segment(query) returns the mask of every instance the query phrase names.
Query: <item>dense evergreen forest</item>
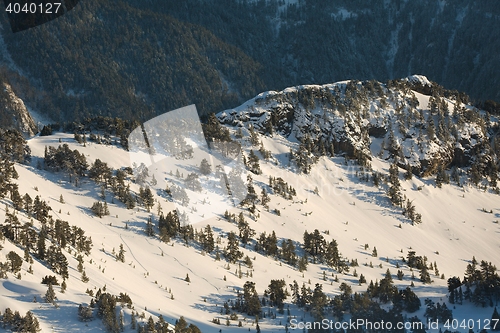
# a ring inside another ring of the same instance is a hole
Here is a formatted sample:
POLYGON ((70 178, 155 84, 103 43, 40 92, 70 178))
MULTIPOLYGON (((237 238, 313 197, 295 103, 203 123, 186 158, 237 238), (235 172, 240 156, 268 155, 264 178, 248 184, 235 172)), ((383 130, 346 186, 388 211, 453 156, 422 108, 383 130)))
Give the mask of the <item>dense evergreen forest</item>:
POLYGON ((425 75, 442 85, 468 93, 475 101, 500 100, 498 76, 499 10, 489 2, 470 4, 465 0, 445 3, 431 1, 411 2, 306 1, 301 0, 293 4, 284 1, 188 0, 179 5, 177 1, 143 1, 129 0, 121 2, 88 0, 80 3, 70 13, 48 24, 16 34, 10 33, 6 17, 2 18, 3 38, 7 52, 2 52, 3 75, 28 105, 49 115, 55 120, 82 119, 90 115, 117 116, 128 119, 143 120, 176 108, 195 103, 202 115, 232 107, 264 90, 277 90, 298 84, 323 83, 355 78, 385 80, 416 73, 425 75))

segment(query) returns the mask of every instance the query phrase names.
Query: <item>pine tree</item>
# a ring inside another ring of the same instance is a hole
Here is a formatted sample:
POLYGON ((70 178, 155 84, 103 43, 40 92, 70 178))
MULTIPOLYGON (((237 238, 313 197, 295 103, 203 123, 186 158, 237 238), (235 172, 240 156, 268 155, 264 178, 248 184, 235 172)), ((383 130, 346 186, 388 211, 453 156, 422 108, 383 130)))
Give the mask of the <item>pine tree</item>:
POLYGON ((394 205, 399 206, 402 204, 401 185, 400 186, 399 175, 398 166, 395 164, 391 164, 391 165, 389 169, 391 186, 389 187, 388 194, 391 201, 394 205))
POLYGON ((56 299, 55 291, 54 291, 51 283, 48 284, 48 288, 47 290, 44 298, 47 303, 53 303, 56 299))
POLYGON ((315 320, 315 321, 319 321, 323 320, 325 315, 324 310, 325 307, 328 303, 328 299, 327 297, 322 290, 322 285, 320 284, 316 284, 315 288, 312 295, 310 303, 311 303, 311 313, 315 320))
POLYGON ((292 266, 295 266, 297 262, 297 257, 294 242, 290 239, 283 239, 281 245, 281 256, 284 261, 288 264, 292 266))
POLYGON ((125 262, 125 252, 126 252, 123 247, 123 244, 120 244, 119 252, 117 256, 117 261, 124 262, 125 262))
POLYGON ((133 330, 137 329, 136 328, 137 323, 136 319, 136 315, 134 311, 132 311, 131 316, 131 321, 130 328, 133 330))
POLYGON ((403 301, 403 309, 408 312, 411 313, 415 312, 419 310, 421 306, 421 302, 417 295, 412 291, 410 287, 405 288, 407 289, 401 290, 400 289, 399 294, 403 301))
POLYGON ((78 264, 77 269, 79 273, 82 273, 83 271, 83 257, 82 255, 78 255, 77 258, 78 264))
POLYGON ((436 186, 439 188, 441 188, 443 183, 449 183, 449 177, 446 173, 444 169, 443 165, 439 164, 436 176, 436 186))
POLYGON ((298 262, 298 268, 299 272, 303 272, 307 270, 308 261, 306 255, 304 254, 305 255, 301 257, 298 262))
POLYGON ((431 278, 426 266, 424 265, 421 270, 420 275, 420 281, 424 283, 424 284, 428 284, 432 282, 431 279, 431 278))
POLYGON ((281 280, 271 280, 267 290, 266 291, 266 292, 269 296, 269 301, 270 299, 271 306, 275 306, 279 308, 281 310, 283 309, 284 303, 283 303, 286 298, 286 293, 284 289, 286 285, 285 281, 283 279, 281 280))
POLYGON ((151 209, 154 205, 154 196, 150 188, 148 187, 146 187, 140 194, 140 196, 144 206, 149 213, 151 209))
POLYGON ((248 281, 244 284, 243 289, 243 297, 244 297, 246 313, 251 316, 258 315, 260 314, 261 310, 261 305, 257 292, 255 288, 255 283, 250 281, 248 281))
POLYGON ((20 321, 19 326, 17 330, 19 332, 24 332, 35 333, 40 331, 40 328, 38 320, 33 314, 31 311, 28 311, 22 320, 20 321))
POLYGON ((324 257, 326 264, 330 267, 335 268, 340 271, 343 271, 343 268, 341 264, 341 259, 336 240, 332 239, 328 245, 327 245, 324 257))
POLYGON ((239 237, 241 241, 243 244, 247 244, 250 239, 255 235, 255 231, 254 230, 250 228, 249 224, 245 221, 243 213, 241 211, 238 217, 238 221, 239 237))
POLYGON ((64 279, 61 285, 61 293, 65 293, 66 289, 67 289, 67 285, 65 281, 65 279, 64 279))
POLYGON ((175 328, 175 332, 185 332, 187 329, 188 325, 184 317, 182 315, 176 322, 175 328))
POLYGON ((207 159, 203 158, 200 164, 200 168, 199 169, 200 173, 204 175, 208 175, 212 173, 211 165, 208 163, 207 159))
POLYGON ((230 263, 235 263, 238 259, 242 258, 243 254, 239 249, 238 241, 234 232, 230 232, 228 235, 228 243, 224 251, 224 254, 227 259, 230 263))
POLYGON ((195 173, 191 173, 189 174, 188 174, 185 180, 185 184, 187 188, 191 190, 196 192, 200 192, 202 189, 201 183, 200 183, 198 175, 195 173))
POLYGON ((12 251, 10 251, 6 256, 9 261, 10 265, 10 271, 13 273, 18 273, 21 269, 21 268, 23 261, 22 257, 19 256, 16 252, 12 251))
POLYGON ((145 232, 148 237, 153 237, 155 234, 154 228, 153 226, 152 219, 150 216, 147 220, 145 228, 145 232))
POLYGON ((203 229, 200 231, 198 236, 200 245, 201 245, 203 251, 209 253, 213 252, 215 247, 214 242, 213 233, 211 228, 208 224, 203 231, 203 229))
POLYGON ((412 166, 409 164, 407 164, 406 168, 405 177, 404 175, 405 180, 411 180, 413 176, 412 170, 412 166))
POLYGON ((259 157, 255 154, 253 150, 250 150, 249 156, 248 159, 248 166, 250 171, 255 174, 261 174, 262 172, 260 168, 259 159, 259 157))
POLYGON ((123 311, 120 311, 119 316, 119 328, 122 333, 125 329, 125 327, 124 324, 125 324, 124 320, 124 316, 123 311))
POLYGON ((261 195, 261 203, 264 207, 268 207, 267 206, 271 199, 270 198, 265 188, 262 188, 261 195))
POLYGON ((88 276, 87 276, 85 271, 83 271, 81 277, 81 281, 85 283, 87 283, 89 280, 88 276))

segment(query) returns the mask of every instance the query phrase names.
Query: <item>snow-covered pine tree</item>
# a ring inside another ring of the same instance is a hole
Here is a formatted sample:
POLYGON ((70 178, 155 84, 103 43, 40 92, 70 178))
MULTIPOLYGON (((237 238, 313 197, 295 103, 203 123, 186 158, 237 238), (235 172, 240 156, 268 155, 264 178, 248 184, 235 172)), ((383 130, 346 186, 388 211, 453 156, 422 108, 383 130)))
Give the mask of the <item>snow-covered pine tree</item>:
POLYGON ((48 288, 44 297, 45 301, 48 303, 53 303, 57 298, 55 294, 55 292, 53 288, 51 283, 49 283, 48 286, 48 288))
POLYGON ((199 169, 200 173, 204 175, 208 175, 212 173, 211 165, 208 162, 206 158, 203 158, 201 162, 200 161, 200 165, 199 169))

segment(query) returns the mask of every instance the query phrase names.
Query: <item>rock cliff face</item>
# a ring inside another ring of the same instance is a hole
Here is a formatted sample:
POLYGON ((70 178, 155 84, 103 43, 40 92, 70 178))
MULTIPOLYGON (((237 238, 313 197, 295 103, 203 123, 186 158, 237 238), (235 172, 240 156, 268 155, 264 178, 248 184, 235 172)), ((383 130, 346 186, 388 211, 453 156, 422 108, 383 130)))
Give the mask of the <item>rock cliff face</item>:
POLYGON ((37 133, 37 127, 32 117, 26 107, 22 99, 19 98, 14 92, 9 84, 4 82, 1 84, 0 105, 3 121, 2 128, 14 128, 22 132, 25 137, 30 137, 37 133))
POLYGON ((499 152, 498 120, 470 105, 466 95, 446 90, 423 76, 414 75, 401 80, 389 81, 386 85, 376 81, 347 81, 319 86, 311 85, 288 88, 280 92, 265 92, 236 108, 219 113, 218 117, 222 123, 232 126, 251 128, 269 135, 277 133, 291 140, 297 139, 301 145, 305 145, 308 152, 317 156, 338 154, 360 160, 365 164, 375 155, 392 160, 400 166, 407 169, 411 167, 413 173, 424 176, 434 174, 441 168, 455 167, 462 168, 474 165, 484 174, 497 165, 499 152))

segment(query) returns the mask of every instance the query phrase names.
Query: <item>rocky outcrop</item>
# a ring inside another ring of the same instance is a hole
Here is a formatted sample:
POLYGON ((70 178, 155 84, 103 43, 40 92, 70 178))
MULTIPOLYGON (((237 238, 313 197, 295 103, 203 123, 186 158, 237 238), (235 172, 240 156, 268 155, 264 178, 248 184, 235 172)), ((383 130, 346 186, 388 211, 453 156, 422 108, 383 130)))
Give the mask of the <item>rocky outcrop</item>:
POLYGON ((279 92, 272 91, 263 93, 236 108, 219 113, 216 117, 225 125, 243 128, 251 128, 265 135, 279 134, 293 142, 297 139, 308 147, 307 152, 316 155, 340 155, 366 162, 375 155, 386 160, 394 160, 402 169, 411 166, 413 174, 426 177, 435 174, 439 168, 447 169, 451 167, 466 168, 479 161, 478 169, 486 171, 497 158, 484 158, 491 153, 490 143, 493 126, 498 126, 494 117, 487 121, 481 111, 465 103, 460 93, 445 90, 423 76, 415 75, 401 80, 394 80, 384 84, 374 81, 347 81, 319 86, 314 85, 291 87, 279 92))
POLYGON ((10 85, 5 82, 1 84, 0 105, 2 113, 2 118, 3 127, 14 128, 20 131, 26 137, 30 137, 37 133, 37 127, 34 121, 22 99, 15 94, 10 85))

